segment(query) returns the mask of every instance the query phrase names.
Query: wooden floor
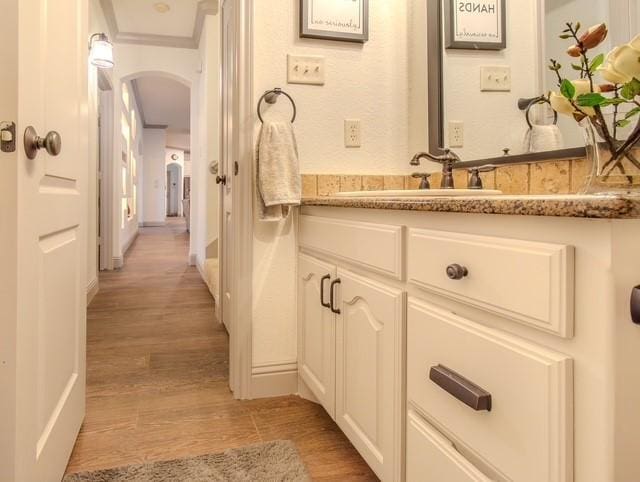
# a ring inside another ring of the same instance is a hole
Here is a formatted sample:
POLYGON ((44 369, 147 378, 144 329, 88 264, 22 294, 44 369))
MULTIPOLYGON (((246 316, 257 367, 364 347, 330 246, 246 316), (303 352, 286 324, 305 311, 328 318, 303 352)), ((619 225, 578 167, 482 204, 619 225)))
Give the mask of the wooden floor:
POLYGON ((295 396, 248 401, 235 401, 228 388, 228 337, 226 331, 214 318, 213 300, 195 268, 187 266, 188 238, 183 223, 175 219, 165 228, 144 228, 130 249, 123 270, 101 273, 100 290, 88 310, 87 347, 87 409, 86 418, 67 469, 67 473, 206 454, 263 441, 285 439, 294 440, 314 480, 378 480, 332 420, 321 407, 295 396))

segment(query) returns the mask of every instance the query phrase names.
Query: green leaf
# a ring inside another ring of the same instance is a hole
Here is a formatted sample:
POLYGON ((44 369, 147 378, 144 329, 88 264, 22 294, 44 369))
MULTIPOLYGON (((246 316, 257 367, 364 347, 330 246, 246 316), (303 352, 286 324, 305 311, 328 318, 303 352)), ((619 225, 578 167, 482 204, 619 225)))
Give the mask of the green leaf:
POLYGON ((582 65, 572 64, 571 65, 573 69, 574 70, 582 72, 583 70, 583 69, 582 65))
POLYGON ((625 119, 630 119, 640 113, 640 107, 636 107, 630 111, 625 115, 625 119))
POLYGON ((575 85, 574 87, 573 83, 566 79, 564 79, 561 84, 560 89, 562 95, 569 100, 573 100, 574 97, 576 92, 575 85))
POLYGON ((592 60, 590 65, 589 68, 590 72, 594 72, 604 63, 605 59, 605 54, 601 53, 592 60))
POLYGON ((640 81, 635 78, 629 82, 622 87, 620 94, 624 99, 631 100, 635 98, 636 96, 640 95, 640 81))
POLYGON ((632 122, 629 120, 624 119, 617 121, 616 124, 617 127, 622 128, 626 127, 632 122))
POLYGON ((623 104, 628 102, 624 99, 620 98, 606 98, 604 102, 600 105, 603 107, 613 105, 618 105, 623 104))
POLYGON ((589 93, 578 96, 577 100, 577 104, 582 107, 593 107, 602 105, 607 100, 602 94, 598 93, 589 93))
POLYGON ((558 36, 560 37, 559 38, 563 40, 566 40, 572 38, 572 35, 568 34, 563 34, 558 36))

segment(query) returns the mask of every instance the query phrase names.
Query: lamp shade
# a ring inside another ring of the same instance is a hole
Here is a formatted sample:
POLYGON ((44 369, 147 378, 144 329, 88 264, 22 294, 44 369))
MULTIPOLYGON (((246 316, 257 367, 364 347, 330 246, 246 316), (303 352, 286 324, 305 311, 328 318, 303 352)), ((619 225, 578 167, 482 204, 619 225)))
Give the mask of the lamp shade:
POLYGON ((113 51, 113 45, 109 42, 108 38, 105 34, 101 33, 99 34, 95 34, 91 37, 90 44, 90 52, 89 59, 91 64, 99 68, 111 68, 114 66, 113 51))

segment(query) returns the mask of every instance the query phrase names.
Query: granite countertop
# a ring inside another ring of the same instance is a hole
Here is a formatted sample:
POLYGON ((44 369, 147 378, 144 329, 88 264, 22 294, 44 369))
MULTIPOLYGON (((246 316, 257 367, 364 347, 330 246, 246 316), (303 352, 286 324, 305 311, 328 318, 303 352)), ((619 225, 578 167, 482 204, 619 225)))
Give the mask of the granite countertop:
POLYGON ((640 195, 632 194, 612 194, 610 195, 516 195, 481 196, 465 197, 406 197, 401 198, 371 197, 315 197, 302 199, 302 206, 322 206, 335 207, 439 212, 489 214, 539 216, 617 219, 640 219, 640 195))

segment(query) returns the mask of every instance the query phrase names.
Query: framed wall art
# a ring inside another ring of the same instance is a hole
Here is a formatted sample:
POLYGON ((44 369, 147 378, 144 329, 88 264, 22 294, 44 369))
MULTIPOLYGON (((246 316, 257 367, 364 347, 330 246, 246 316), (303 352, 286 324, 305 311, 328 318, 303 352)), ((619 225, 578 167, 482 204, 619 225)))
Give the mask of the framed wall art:
POLYGON ((445 30, 445 48, 450 49, 491 50, 502 50, 506 48, 506 0, 445 0, 444 12, 445 18, 444 24, 445 30))
POLYGON ((368 39, 368 0, 300 0, 300 37, 305 38, 312 38, 365 43, 368 39))

